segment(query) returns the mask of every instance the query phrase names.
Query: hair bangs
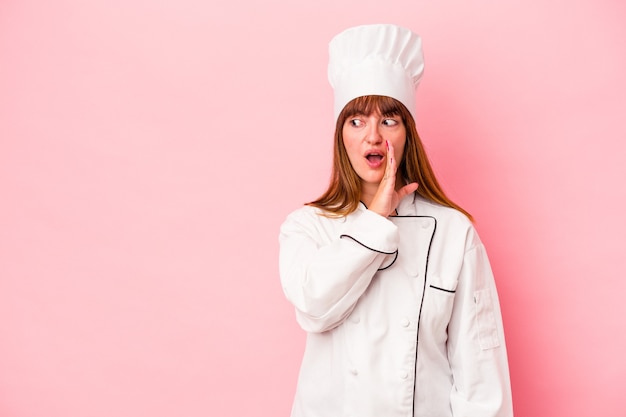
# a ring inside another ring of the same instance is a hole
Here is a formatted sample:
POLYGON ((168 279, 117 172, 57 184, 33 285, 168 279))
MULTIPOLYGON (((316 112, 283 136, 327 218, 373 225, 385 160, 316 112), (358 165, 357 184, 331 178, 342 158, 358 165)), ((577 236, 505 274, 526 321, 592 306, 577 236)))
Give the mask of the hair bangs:
POLYGON ((359 115, 369 116, 373 113, 377 111, 383 116, 401 115, 402 113, 400 106, 403 106, 400 102, 390 97, 377 95, 369 95, 367 96, 362 96, 354 99, 345 106, 339 119, 344 119, 358 114, 359 115))

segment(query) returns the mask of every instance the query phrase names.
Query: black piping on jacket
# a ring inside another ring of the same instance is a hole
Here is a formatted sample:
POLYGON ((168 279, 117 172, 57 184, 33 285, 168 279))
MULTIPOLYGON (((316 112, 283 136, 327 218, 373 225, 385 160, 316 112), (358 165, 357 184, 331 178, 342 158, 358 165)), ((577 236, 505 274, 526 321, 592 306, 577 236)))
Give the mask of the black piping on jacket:
POLYGON ((415 414, 415 404, 417 373, 418 348, 419 346, 419 333, 421 320, 421 316, 426 292, 426 286, 428 278, 428 269, 430 252, 436 231, 437 227, 437 219, 431 216, 409 215, 395 216, 395 217, 408 218, 432 218, 435 224, 428 247, 424 276, 422 296, 419 309, 417 325, 414 370, 414 376, 413 381, 414 385, 413 390, 412 413, 413 417, 415 414))
POLYGON ((397 250, 393 252, 386 252, 377 250, 369 247, 351 236, 346 234, 343 234, 339 237, 342 238, 346 237, 349 238, 360 245, 371 251, 387 255, 390 255, 395 254, 393 261, 388 265, 382 268, 379 268, 378 271, 384 270, 388 268, 394 264, 398 256, 398 250, 397 250))

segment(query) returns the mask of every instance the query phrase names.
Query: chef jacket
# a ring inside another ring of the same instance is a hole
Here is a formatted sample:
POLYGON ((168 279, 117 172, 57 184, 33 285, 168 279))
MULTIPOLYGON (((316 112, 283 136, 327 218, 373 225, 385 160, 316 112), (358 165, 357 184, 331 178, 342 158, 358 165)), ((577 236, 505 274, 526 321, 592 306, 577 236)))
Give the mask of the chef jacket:
POLYGON ((287 298, 295 307, 296 321, 308 333, 291 417, 508 417, 513 415, 508 366, 500 308, 494 280, 485 249, 470 221, 459 211, 430 202, 414 193, 401 200, 397 215, 386 218, 370 211, 361 202, 355 212, 343 217, 328 217, 318 208, 305 206, 291 213, 281 226, 279 266, 282 287, 287 298))

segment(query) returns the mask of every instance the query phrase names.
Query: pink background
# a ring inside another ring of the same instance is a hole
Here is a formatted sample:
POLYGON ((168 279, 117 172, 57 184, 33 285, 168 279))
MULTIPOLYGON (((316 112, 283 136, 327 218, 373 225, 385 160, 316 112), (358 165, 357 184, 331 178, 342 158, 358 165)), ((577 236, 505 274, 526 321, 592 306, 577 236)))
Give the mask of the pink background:
POLYGON ((329 175, 332 127, 332 92, 326 80, 327 41, 343 28, 362 23, 393 22, 410 27, 424 37, 426 72, 418 93, 418 126, 436 169, 449 194, 471 212, 490 253, 502 303, 517 416, 624 416, 626 371, 625 240, 626 70, 626 6, 619 0, 429 1, 284 0, 209 2, 193 0, 61 0, 57 1, 3 0, 0 5, 0 417, 288 416, 305 337, 281 291, 277 272, 278 228, 287 213, 322 192, 329 175))

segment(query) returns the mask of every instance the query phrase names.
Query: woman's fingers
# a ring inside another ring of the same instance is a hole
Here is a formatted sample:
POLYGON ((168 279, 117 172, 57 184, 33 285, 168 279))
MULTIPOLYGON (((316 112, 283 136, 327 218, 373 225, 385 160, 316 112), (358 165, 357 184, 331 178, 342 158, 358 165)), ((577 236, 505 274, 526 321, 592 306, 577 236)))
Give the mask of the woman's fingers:
POLYGON ((412 183, 404 186, 396 191, 395 186, 396 181, 397 165, 395 157, 393 144, 386 140, 387 153, 386 157, 387 159, 384 174, 377 191, 370 206, 370 209, 386 217, 393 213, 402 198, 414 192, 418 187, 418 183, 412 183))
POLYGON ((395 187, 395 178, 396 170, 393 145, 388 141, 386 141, 387 151, 387 161, 385 171, 384 179, 390 182, 395 187))
POLYGON ((419 185, 416 182, 406 185, 399 190, 398 191, 398 200, 401 200, 406 196, 416 191, 419 185))

